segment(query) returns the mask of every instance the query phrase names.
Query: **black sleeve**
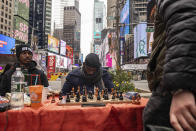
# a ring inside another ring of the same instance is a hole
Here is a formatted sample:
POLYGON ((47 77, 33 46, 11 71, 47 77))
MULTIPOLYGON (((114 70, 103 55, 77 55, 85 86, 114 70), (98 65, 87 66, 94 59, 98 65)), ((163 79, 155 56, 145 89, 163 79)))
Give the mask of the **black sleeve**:
POLYGON ((45 86, 43 87, 48 87, 49 85, 47 77, 42 70, 41 77, 41 83, 45 86))
POLYGON ((196 25, 196 1, 194 0, 158 0, 157 6, 159 12, 163 17, 166 28, 166 38, 165 42, 167 50, 166 52, 164 69, 163 82, 164 88, 166 88, 170 91, 174 91, 178 89, 182 89, 195 90, 196 88, 195 82, 196 80, 196 25))
POLYGON ((73 78, 74 80, 74 77, 70 74, 68 74, 66 78, 66 80, 61 91, 62 94, 65 95, 67 94, 65 93, 69 93, 72 89, 73 86, 74 88, 74 85, 72 81, 73 78))
POLYGON ((1 96, 5 96, 6 93, 11 91, 11 77, 9 80, 8 77, 5 73, 2 77, 2 79, 0 85, 0 94, 1 96))
POLYGON ((104 82, 105 87, 108 88, 108 91, 111 92, 111 88, 114 88, 113 82, 110 74, 105 70, 103 70, 103 77, 102 78, 104 82))

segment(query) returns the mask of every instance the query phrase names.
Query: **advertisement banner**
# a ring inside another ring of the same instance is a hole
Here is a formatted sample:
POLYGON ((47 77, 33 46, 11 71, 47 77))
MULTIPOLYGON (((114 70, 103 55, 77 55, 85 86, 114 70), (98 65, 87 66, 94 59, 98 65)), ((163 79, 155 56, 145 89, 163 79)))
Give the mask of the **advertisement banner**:
POLYGON ((55 65, 56 61, 55 60, 55 56, 48 56, 48 69, 47 67, 48 78, 50 78, 50 74, 55 72, 55 65))
POLYGON ((15 16, 14 17, 14 26, 15 24, 13 34, 15 39, 23 42, 28 43, 28 30, 29 26, 28 28, 29 14, 29 0, 16 0, 15 3, 15 8, 14 12, 15 16))
POLYGON ((101 32, 94 32, 94 39, 101 39, 101 32))
POLYGON ((66 55, 66 42, 62 40, 60 42, 60 54, 62 55, 66 55))
POLYGON ((50 35, 48 35, 48 50, 56 53, 59 53, 59 40, 54 37, 50 35))
POLYGON ((15 39, 12 38, 4 35, 0 34, 0 54, 12 54, 11 49, 15 47, 15 39))
POLYGON ((95 54, 99 55, 100 51, 100 45, 98 45, 96 44, 94 48, 94 50, 95 54))
POLYGON ((137 25, 134 29, 134 58, 142 57, 143 56, 147 56, 147 35, 146 30, 147 24, 145 23, 141 23, 137 25))
POLYGON ((107 55, 106 53, 106 62, 107 60, 106 65, 108 67, 112 67, 112 58, 109 52, 107 55))
POLYGON ((124 23, 125 25, 125 26, 120 28, 120 36, 124 36, 125 34, 129 34, 129 30, 131 30, 129 28, 130 24, 129 26, 130 20, 130 14, 129 9, 130 11, 129 6, 129 0, 127 0, 125 5, 124 6, 124 7, 121 12, 120 15, 120 23, 124 23))

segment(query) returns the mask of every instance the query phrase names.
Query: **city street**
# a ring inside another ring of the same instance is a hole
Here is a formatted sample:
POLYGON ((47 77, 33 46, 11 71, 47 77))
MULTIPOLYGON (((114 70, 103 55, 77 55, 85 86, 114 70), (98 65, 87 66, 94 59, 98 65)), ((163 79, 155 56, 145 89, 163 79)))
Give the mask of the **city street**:
POLYGON ((137 81, 133 81, 134 84, 136 88, 144 91, 144 93, 140 93, 141 96, 144 97, 149 97, 151 94, 150 89, 149 91, 147 80, 141 80, 137 81))

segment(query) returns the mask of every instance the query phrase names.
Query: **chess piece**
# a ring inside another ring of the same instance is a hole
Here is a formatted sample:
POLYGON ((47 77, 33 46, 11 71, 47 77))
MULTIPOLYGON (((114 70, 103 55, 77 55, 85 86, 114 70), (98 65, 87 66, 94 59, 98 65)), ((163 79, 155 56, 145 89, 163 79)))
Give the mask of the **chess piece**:
POLYGON ((62 95, 59 95, 59 100, 62 100, 63 99, 62 95))
POLYGON ((109 99, 108 94, 108 92, 107 87, 104 91, 104 100, 108 100, 109 99))
POLYGON ((67 95, 66 102, 70 102, 70 98, 68 93, 67 95))
POLYGON ((113 91, 112 99, 115 99, 115 93, 113 91))
POLYGON ((76 92, 76 97, 75 101, 78 102, 80 101, 80 96, 79 92, 76 92))
POLYGON ((124 92, 120 92, 120 95, 119 100, 123 100, 123 96, 122 93, 124 92))
POLYGON ((98 92, 97 100, 100 100, 101 99, 100 94, 100 92, 98 92))
POLYGON ((79 94, 80 96, 80 87, 79 85, 77 91, 79 94))
POLYGON ((73 91, 69 92, 71 93, 70 98, 74 98, 73 93, 73 91))
POLYGON ((92 91, 89 91, 88 99, 89 97, 89 99, 93 99, 93 95, 92 91))
POLYGON ((116 92, 117 96, 115 97, 119 98, 119 92, 118 91, 116 92))
POLYGON ((66 101, 65 96, 62 96, 61 104, 66 104, 66 101))
POLYGON ((55 103, 55 95, 56 94, 52 93, 52 98, 51 103, 55 103))

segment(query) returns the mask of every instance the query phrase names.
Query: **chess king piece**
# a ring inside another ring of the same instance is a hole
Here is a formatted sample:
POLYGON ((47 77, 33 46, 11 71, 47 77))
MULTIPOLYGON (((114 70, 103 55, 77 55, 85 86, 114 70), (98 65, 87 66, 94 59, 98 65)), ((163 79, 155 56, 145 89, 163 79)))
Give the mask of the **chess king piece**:
POLYGON ((119 100, 123 100, 123 96, 122 93, 124 92, 120 92, 119 100))
POLYGON ((78 102, 80 101, 80 96, 79 92, 76 92, 76 97, 75 101, 78 102))

